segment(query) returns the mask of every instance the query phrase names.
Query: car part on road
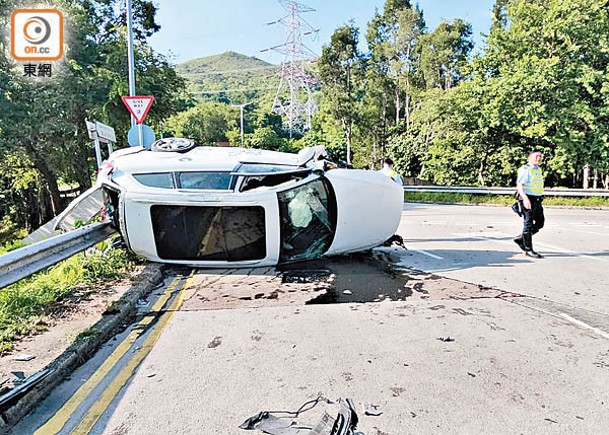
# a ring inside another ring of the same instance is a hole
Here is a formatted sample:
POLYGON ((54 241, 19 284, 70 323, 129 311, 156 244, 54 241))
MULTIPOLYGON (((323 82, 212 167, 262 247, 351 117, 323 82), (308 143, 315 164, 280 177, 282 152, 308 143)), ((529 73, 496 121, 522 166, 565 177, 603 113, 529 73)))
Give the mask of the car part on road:
POLYGON ((329 404, 333 402, 320 396, 319 397, 304 404, 295 412, 285 411, 263 411, 245 420, 239 427, 246 430, 259 430, 270 435, 357 435, 356 428, 358 421, 358 417, 353 402, 350 398, 340 399, 336 402, 341 406, 335 419, 326 412, 325 412, 315 426, 300 423, 295 420, 300 414, 312 409, 319 403, 323 401, 329 404), (289 414, 284 417, 273 414, 289 414))

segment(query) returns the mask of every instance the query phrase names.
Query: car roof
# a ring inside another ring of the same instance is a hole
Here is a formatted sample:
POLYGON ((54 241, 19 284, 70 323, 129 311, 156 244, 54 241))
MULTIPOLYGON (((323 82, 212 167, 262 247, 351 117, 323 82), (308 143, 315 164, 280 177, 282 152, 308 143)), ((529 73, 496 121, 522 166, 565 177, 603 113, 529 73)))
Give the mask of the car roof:
POLYGON ((185 153, 150 151, 140 148, 131 152, 121 150, 113 155, 110 159, 114 167, 119 167, 122 171, 130 173, 139 173, 200 170, 208 170, 231 171, 240 163, 253 163, 297 166, 298 155, 294 154, 265 150, 234 147, 197 147, 185 153))

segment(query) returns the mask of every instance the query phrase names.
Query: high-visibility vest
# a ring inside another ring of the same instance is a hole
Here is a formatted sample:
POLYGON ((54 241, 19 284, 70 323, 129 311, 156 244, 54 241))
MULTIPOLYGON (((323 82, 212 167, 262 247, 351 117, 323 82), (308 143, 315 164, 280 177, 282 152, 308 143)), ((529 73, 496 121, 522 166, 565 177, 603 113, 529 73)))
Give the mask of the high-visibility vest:
POLYGON ((537 196, 543 195, 544 191, 544 176, 542 171, 540 167, 535 167, 531 165, 525 165, 528 171, 528 182, 524 186, 525 192, 532 195, 537 196))
POLYGON ((384 168, 380 170, 380 172, 387 176, 388 176, 394 180, 395 181, 397 181, 398 173, 394 169, 390 168, 384 168))

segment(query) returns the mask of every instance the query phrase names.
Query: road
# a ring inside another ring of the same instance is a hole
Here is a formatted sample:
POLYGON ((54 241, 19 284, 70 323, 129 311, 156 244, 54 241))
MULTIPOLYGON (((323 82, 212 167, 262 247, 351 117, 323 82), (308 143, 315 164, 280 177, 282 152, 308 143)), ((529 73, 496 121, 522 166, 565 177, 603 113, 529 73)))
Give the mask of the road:
MULTIPOLYGON (((535 260, 524 257, 510 239, 519 231, 519 220, 507 208, 406 204, 400 231, 408 249, 390 248, 375 250, 373 257, 361 256, 326 260, 278 271, 272 268, 224 271, 176 271, 143 309, 144 318, 108 344, 20 424, 16 433, 138 433, 247 434, 238 426, 247 418, 265 410, 296 410, 305 402, 320 396, 329 399, 352 398, 359 416, 358 430, 368 435, 419 433, 605 433, 609 423, 609 320, 607 299, 609 222, 607 211, 547 209, 547 226, 534 240, 546 259, 535 260), (377 405, 383 415, 373 417, 362 412, 364 403, 377 405), (386 267, 386 260, 398 264, 398 270, 386 267)), ((324 411, 335 417, 337 405, 324 402, 298 417, 298 422, 315 423, 324 411)))
POLYGON ((460 206, 408 204, 399 230, 411 252, 400 260, 404 266, 435 273, 447 277, 497 288, 593 311, 609 315, 609 246, 609 210, 582 210, 563 208, 546 208, 546 226, 534 238, 534 247, 546 258, 539 260, 533 260, 523 255, 511 239, 521 231, 521 220, 507 207, 460 206))

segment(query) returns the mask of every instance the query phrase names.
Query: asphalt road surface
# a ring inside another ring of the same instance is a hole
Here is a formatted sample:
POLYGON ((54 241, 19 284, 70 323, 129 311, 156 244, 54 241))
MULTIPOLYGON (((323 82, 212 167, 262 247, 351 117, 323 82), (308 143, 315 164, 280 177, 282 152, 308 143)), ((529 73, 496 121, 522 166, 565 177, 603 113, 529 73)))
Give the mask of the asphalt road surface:
POLYGON ((300 424, 316 424, 325 412, 335 418, 338 398, 351 398, 359 418, 357 429, 367 435, 422 433, 606 433, 609 426, 609 267, 609 211, 546 209, 547 225, 535 239, 536 247, 546 258, 535 260, 525 257, 510 239, 521 230, 518 218, 508 208, 406 204, 400 231, 408 248, 382 248, 368 254, 337 258, 278 270, 272 268, 224 271, 176 271, 142 308, 142 319, 100 350, 99 355, 82 367, 17 428, 17 433, 198 434, 251 434, 238 426, 261 411, 296 410, 304 403, 321 396, 320 404, 295 418, 300 424), (379 415, 366 415, 364 406, 383 412, 379 415))

